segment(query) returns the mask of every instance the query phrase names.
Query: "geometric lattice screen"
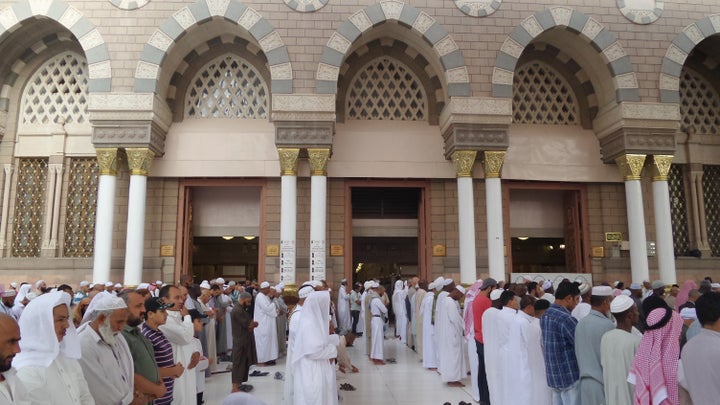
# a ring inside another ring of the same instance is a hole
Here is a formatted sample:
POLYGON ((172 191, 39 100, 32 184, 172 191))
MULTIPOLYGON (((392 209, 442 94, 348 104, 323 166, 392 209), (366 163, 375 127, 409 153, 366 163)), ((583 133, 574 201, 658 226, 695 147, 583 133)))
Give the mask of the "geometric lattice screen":
POLYGON ((671 220, 673 236, 675 256, 684 256, 689 249, 688 220, 687 207, 685 195, 685 186, 684 181, 683 166, 672 164, 668 176, 668 180, 671 215, 671 220))
POLYGON ((361 120, 388 120, 411 121, 427 121, 427 99, 420 81, 409 68, 396 60, 385 57, 381 57, 372 61, 362 68, 353 78, 346 99, 346 119, 361 120))
POLYGON ((19 160, 18 169, 18 176, 14 217, 12 252, 12 257, 40 257, 47 186, 48 158, 25 158, 19 160))
POLYGON ((720 98, 717 92, 709 82, 703 77, 690 69, 684 68, 682 74, 680 81, 680 110, 682 123, 684 127, 694 129, 695 133, 700 134, 716 134, 720 133, 720 98))
POLYGON ((524 65, 515 72, 513 82, 513 122, 525 124, 558 125, 576 125, 580 123, 576 99, 571 87, 564 78, 551 67, 541 62, 536 61, 524 65))
POLYGON ((706 221, 706 226, 708 239, 713 256, 720 256, 720 166, 710 166, 708 165, 703 167, 703 186, 704 202, 706 221))
POLYGON ((24 90, 21 103, 21 124, 39 124, 58 123, 60 118, 66 123, 73 123, 80 124, 88 122, 87 113, 87 105, 88 70, 85 58, 73 52, 65 52, 51 59, 37 69, 27 84, 24 90))
POLYGON ((92 257, 94 249, 94 236, 96 216, 96 208, 98 181, 98 166, 96 158, 72 158, 70 162, 64 235, 63 256, 68 257, 92 257))
POLYGON ((188 88, 185 100, 185 117, 192 118, 229 118, 268 119, 268 92, 267 87, 261 76, 250 63, 234 55, 226 55, 217 58, 203 67, 193 80, 188 88))

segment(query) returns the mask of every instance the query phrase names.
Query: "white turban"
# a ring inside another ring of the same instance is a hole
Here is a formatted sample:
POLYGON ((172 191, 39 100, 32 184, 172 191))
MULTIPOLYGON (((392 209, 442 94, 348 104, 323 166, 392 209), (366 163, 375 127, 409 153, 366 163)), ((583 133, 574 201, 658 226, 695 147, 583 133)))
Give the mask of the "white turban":
POLYGON ((443 283, 443 286, 447 286, 453 283, 454 282, 453 279, 449 278, 447 279, 445 279, 443 283))
POLYGON ((69 358, 77 359, 81 357, 80 343, 72 319, 68 319, 68 327, 64 337, 60 343, 58 341, 54 326, 54 308, 61 305, 65 305, 70 315, 69 307, 71 298, 69 294, 62 292, 51 292, 40 296, 29 303, 24 310, 18 323, 20 328, 22 338, 20 342, 21 351, 13 361, 13 366, 18 369, 28 366, 48 367, 57 357, 60 353, 69 358))
POLYGON ((499 288, 494 290, 490 293, 490 298, 493 302, 494 301, 500 298, 501 295, 504 290, 499 288))
POLYGON ((307 298, 307 297, 310 293, 314 291, 313 287, 308 285, 301 287, 299 291, 298 289, 298 296, 300 299, 307 298))
POLYGON ((24 284, 20 286, 20 287, 14 301, 14 305, 22 305, 22 301, 26 298, 30 299, 27 296, 32 286, 29 284, 24 284))
POLYGON ((542 285, 542 289, 545 291, 549 290, 553 285, 551 281, 547 280, 542 285))
POLYGON ((88 306, 82 319, 81 324, 88 322, 92 319, 94 311, 103 311, 127 308, 127 306, 122 298, 117 297, 106 291, 102 291, 94 296, 88 306))
POLYGON ((368 280, 364 282, 363 286, 365 290, 372 288, 372 281, 370 280, 368 280))
POLYGON ((199 287, 202 289, 210 289, 211 287, 208 281, 207 280, 203 280, 200 284, 199 287))
POLYGON ((683 308, 680 312, 680 315, 683 320, 697 320, 696 308, 691 308, 685 307, 687 308, 683 308))
POLYGON ((260 289, 262 289, 270 287, 270 283, 266 281, 263 281, 260 285, 260 289))
POLYGON ((38 289, 40 288, 40 285, 44 283, 44 280, 38 280, 35 284, 35 288, 38 289))

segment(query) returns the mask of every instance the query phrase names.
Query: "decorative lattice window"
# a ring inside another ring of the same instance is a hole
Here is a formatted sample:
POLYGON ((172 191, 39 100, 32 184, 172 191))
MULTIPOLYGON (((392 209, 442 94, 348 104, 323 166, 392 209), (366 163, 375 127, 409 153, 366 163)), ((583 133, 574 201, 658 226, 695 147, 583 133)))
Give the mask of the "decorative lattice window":
POLYGON ((676 256, 681 256, 685 255, 689 248, 688 218, 685 194, 685 186, 683 170, 683 166, 672 164, 668 176, 668 181, 670 202, 671 214, 671 220, 674 244, 674 251, 676 256))
POLYGON ((714 87, 703 77, 690 69, 684 68, 680 81, 680 107, 681 117, 683 124, 686 128, 692 128, 696 134, 716 134, 720 133, 720 97, 714 87))
POLYGON ((705 206, 706 226, 708 239, 713 256, 720 256, 720 166, 704 166, 703 180, 704 208, 705 206))
POLYGON ((12 257, 40 257, 46 197, 48 169, 48 158, 26 158, 20 160, 18 166, 18 176, 14 220, 12 251, 12 257))
POLYGON ((427 98, 421 82, 408 67, 391 58, 382 57, 372 61, 359 70, 352 80, 346 96, 346 115, 348 119, 363 120, 384 120, 423 121, 427 120, 427 98))
POLYGON ((98 166, 96 158, 72 158, 70 162, 64 240, 63 253, 64 257, 92 257, 94 250, 94 237, 96 214, 96 208, 98 184, 98 166))
POLYGON ((25 88, 21 103, 21 124, 75 123, 80 124, 88 122, 87 102, 88 70, 85 58, 73 52, 67 52, 58 55, 45 63, 34 73, 25 88))
POLYGON ((185 100, 185 116, 189 118, 231 118, 268 119, 268 89, 260 74, 250 63, 234 55, 226 55, 215 59, 202 68, 193 80, 188 88, 185 100))
POLYGON ((523 65, 515 72, 513 83, 513 122, 525 124, 570 125, 576 125, 580 124, 576 97, 571 87, 562 75, 551 67, 538 61, 523 65))

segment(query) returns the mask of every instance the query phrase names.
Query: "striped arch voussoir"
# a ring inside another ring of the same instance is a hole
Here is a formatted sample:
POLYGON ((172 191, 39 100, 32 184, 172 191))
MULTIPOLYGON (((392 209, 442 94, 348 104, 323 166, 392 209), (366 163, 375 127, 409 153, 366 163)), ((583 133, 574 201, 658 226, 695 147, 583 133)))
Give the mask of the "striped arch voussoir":
POLYGON ((242 4, 235 0, 200 0, 195 3, 177 11, 156 30, 145 45, 136 69, 135 78, 135 91, 141 93, 152 93, 157 91, 160 68, 172 45, 193 27, 202 22, 215 17, 221 17, 233 22, 245 29, 257 42, 267 58, 270 70, 271 80, 271 92, 279 94, 292 93, 292 69, 287 49, 281 37, 274 27, 255 10, 242 4))
MULTIPOLYGON (((28 0, 22 0, 12 6, 0 10, 0 42, 6 40, 21 25, 26 21, 38 17, 42 17, 52 19, 70 31, 79 43, 85 55, 89 68, 89 93, 111 92, 111 68, 108 48, 100 33, 91 21, 83 16, 80 11, 61 0, 54 0, 47 2, 32 2, 28 0)), ((62 34, 58 34, 58 38, 62 38, 62 34)))
POLYGON ((492 78, 492 93, 494 97, 511 99, 514 73, 518 60, 527 46, 537 37, 544 32, 555 27, 563 27, 580 36, 591 45, 606 63, 610 74, 615 84, 617 102, 640 100, 637 80, 629 57, 614 35, 597 21, 576 10, 565 7, 553 7, 536 13, 522 21, 520 25, 515 28, 504 42, 497 56, 492 78))
POLYGON ((688 56, 695 46, 710 36, 720 33, 720 14, 715 14, 699 20, 687 26, 676 36, 667 50, 662 62, 659 80, 660 98, 662 103, 680 103, 680 98, 679 87, 681 74, 683 66, 688 56))
POLYGON ((353 42, 363 33, 375 26, 386 21, 395 20, 409 27, 420 34, 432 47, 443 67, 447 96, 470 96, 470 84, 468 71, 461 51, 453 39, 447 32, 435 19, 411 5, 395 0, 385 0, 367 7, 357 12, 344 21, 332 35, 324 48, 316 74, 317 83, 316 87, 317 93, 326 94, 336 94, 338 90, 338 80, 342 63, 353 42))

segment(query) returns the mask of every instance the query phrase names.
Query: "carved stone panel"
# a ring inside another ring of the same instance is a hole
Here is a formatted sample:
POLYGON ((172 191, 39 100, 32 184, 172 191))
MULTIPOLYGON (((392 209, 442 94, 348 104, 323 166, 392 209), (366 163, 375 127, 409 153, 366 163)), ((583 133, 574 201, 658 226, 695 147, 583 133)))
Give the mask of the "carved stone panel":
POLYGON ((675 131, 663 128, 621 128, 600 140, 602 157, 604 162, 610 164, 615 163, 615 159, 626 154, 673 155, 676 149, 675 136, 675 131))
POLYGON ((93 124, 92 139, 93 144, 97 147, 148 147, 158 156, 164 155, 165 132, 158 125, 151 121, 119 121, 111 122, 105 121, 93 124))
POLYGON ((275 121, 276 135, 275 142, 277 147, 326 147, 332 145, 334 130, 334 122, 279 122, 275 121))
POLYGON ((470 124, 455 123, 449 126, 443 135, 445 146, 445 157, 449 159, 456 150, 507 150, 509 142, 506 126, 470 124))

